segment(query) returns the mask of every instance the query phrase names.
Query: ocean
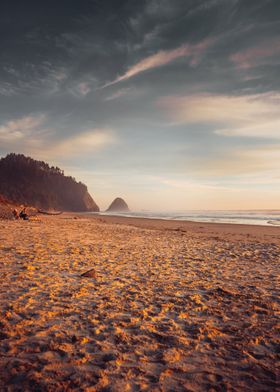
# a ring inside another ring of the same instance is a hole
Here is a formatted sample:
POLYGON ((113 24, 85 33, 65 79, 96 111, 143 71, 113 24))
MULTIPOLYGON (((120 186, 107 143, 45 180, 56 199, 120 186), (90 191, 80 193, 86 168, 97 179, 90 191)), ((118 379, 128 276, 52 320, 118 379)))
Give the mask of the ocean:
POLYGON ((158 219, 177 220, 179 221, 184 220, 198 222, 227 223, 236 224, 243 224, 273 226, 280 226, 280 210, 237 210, 231 211, 227 210, 225 211, 220 210, 218 211, 196 210, 172 212, 158 212, 148 211, 139 211, 119 213, 111 213, 101 212, 100 215, 110 215, 132 217, 140 217, 153 219, 154 218, 158 219))

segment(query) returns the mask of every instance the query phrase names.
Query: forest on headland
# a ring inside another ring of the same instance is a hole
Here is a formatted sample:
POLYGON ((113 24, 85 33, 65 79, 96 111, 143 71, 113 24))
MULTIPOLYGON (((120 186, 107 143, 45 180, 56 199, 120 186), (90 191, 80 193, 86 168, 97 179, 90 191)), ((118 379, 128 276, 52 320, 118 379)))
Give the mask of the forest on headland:
POLYGON ((9 153, 6 157, 0 159, 0 195, 5 198, 16 204, 22 204, 48 210, 51 209, 57 210, 78 211, 91 211, 98 212, 99 208, 89 193, 85 184, 78 182, 72 176, 65 176, 64 172, 60 168, 49 165, 43 161, 35 160, 22 154, 9 153))

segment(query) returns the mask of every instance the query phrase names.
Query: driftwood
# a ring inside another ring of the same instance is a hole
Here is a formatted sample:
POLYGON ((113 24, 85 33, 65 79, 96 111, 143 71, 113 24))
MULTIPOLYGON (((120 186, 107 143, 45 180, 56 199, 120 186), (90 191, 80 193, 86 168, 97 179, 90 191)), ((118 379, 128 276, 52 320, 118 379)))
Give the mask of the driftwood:
POLYGON ((96 273, 94 269, 91 269, 81 274, 81 277, 96 278, 96 273))
POLYGON ((38 209, 40 210, 36 211, 41 214, 50 215, 61 215, 62 213, 62 211, 55 212, 51 212, 38 209))

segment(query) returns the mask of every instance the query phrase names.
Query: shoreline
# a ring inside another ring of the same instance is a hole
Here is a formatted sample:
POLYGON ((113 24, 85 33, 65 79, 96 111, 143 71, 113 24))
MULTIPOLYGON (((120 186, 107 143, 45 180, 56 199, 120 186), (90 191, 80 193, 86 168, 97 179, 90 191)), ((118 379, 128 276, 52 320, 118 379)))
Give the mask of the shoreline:
POLYGON ((271 210, 219 210, 192 210, 180 212, 155 212, 143 213, 140 211, 132 211, 123 213, 115 211, 110 212, 104 211, 99 211, 99 214, 103 216, 110 216, 134 218, 139 218, 174 221, 184 221, 200 223, 211 223, 228 224, 265 226, 280 227, 280 210, 271 209, 271 210))
POLYGON ((116 224, 132 226, 147 229, 164 230, 179 231, 183 233, 192 232, 202 236, 207 236, 213 234, 220 236, 224 236, 225 234, 232 235, 235 237, 243 239, 243 236, 250 236, 246 238, 258 239, 262 241, 269 242, 270 238, 274 242, 280 242, 280 227, 276 226, 253 225, 245 224, 225 223, 203 222, 197 222, 185 220, 173 220, 152 218, 140 217, 130 217, 114 215, 106 215, 86 213, 65 213, 61 215, 67 218, 67 215, 72 216, 77 216, 81 218, 87 218, 110 224, 116 224))

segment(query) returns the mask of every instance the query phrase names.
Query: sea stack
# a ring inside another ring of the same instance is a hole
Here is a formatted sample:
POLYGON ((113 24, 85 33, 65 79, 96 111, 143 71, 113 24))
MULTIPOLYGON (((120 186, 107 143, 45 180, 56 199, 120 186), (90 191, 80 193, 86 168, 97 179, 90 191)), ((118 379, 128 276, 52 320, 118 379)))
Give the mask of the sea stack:
POLYGON ((130 211, 128 206, 126 202, 121 198, 120 199, 119 197, 114 200, 106 211, 107 212, 128 212, 130 211))

